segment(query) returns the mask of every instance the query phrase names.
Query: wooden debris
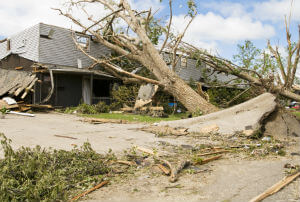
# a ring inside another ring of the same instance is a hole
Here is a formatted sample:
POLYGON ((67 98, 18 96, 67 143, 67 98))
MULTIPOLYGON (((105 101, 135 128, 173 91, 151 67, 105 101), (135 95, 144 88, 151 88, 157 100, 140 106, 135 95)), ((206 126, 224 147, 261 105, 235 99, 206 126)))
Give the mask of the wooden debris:
POLYGON ((7 109, 12 109, 20 107, 17 105, 19 104, 8 105, 4 100, 0 100, 0 109, 4 108, 5 107, 7 109))
POLYGON ((169 175, 171 171, 169 171, 171 170, 165 167, 165 166, 161 164, 159 164, 155 165, 167 175, 169 175))
POLYGON ((227 150, 220 150, 222 151, 210 152, 201 154, 197 154, 197 156, 204 156, 216 154, 225 153, 230 151, 227 150))
POLYGON ((181 188, 185 187, 179 184, 175 184, 177 185, 169 186, 165 187, 165 189, 176 188, 181 188))
POLYGON ((160 156, 158 154, 153 152, 153 150, 141 147, 137 146, 136 149, 142 152, 150 154, 154 156, 160 156))
POLYGON ((216 160, 222 157, 222 155, 219 155, 205 159, 200 162, 201 166, 203 164, 205 164, 211 161, 216 160))
POLYGON ((298 177, 300 176, 300 171, 296 172, 296 173, 289 176, 284 177, 283 179, 278 182, 261 194, 255 197, 248 202, 257 202, 261 201, 267 197, 277 192, 287 185, 288 184, 294 180, 298 177))
POLYGON ((136 166, 137 165, 136 162, 132 161, 118 160, 117 159, 116 163, 124 164, 130 166, 136 166))
POLYGON ((15 67, 15 70, 20 70, 24 68, 21 66, 17 67, 15 67))
POLYGON ((110 181, 104 181, 94 187, 90 189, 85 192, 78 195, 72 198, 71 201, 75 201, 84 196, 95 190, 100 188, 108 183, 110 181))
POLYGON ((64 138, 75 139, 79 139, 77 138, 71 137, 69 136, 59 135, 55 135, 53 136, 64 138))
POLYGON ((169 180, 169 181, 173 183, 177 181, 178 177, 178 173, 187 166, 189 166, 191 162, 187 160, 184 160, 180 162, 178 167, 176 169, 172 170, 171 169, 171 174, 169 180))
POLYGON ((159 136, 169 136, 167 135, 174 136, 182 136, 187 135, 189 134, 188 129, 184 128, 175 128, 167 126, 151 126, 147 127, 141 128, 142 131, 153 133, 159 136))
POLYGON ((9 114, 13 114, 25 116, 32 117, 36 116, 33 114, 27 113, 12 111, 6 112, 9 114))
POLYGON ((32 104, 19 104, 20 107, 27 107, 39 109, 53 109, 53 106, 51 105, 46 105, 32 104))
POLYGON ((81 120, 84 122, 88 122, 92 124, 98 124, 111 123, 126 124, 130 122, 126 120, 116 119, 108 119, 92 118, 88 118, 81 120))

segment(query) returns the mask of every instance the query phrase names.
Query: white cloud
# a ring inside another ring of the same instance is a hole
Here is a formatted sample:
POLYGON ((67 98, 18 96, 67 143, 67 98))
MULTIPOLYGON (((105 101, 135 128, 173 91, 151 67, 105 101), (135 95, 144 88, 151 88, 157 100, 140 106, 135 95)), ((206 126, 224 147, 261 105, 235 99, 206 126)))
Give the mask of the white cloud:
MULTIPOLYGON (((260 39, 266 39, 273 36, 275 33, 273 26, 263 24, 259 21, 255 21, 250 18, 246 16, 238 17, 223 17, 219 15, 210 12, 206 14, 198 14, 190 26, 185 36, 185 40, 187 40, 195 43, 198 41, 208 40, 219 41, 224 41, 230 43, 234 43, 238 41, 247 39, 251 40, 260 39)), ((182 15, 174 16, 174 28, 178 31, 182 31, 188 20, 182 15)))
MULTIPOLYGON (((267 1, 254 3, 253 10, 252 14, 255 18, 263 20, 270 20, 274 22, 277 21, 281 21, 281 23, 284 19, 284 15, 289 16, 289 15, 291 8, 291 0, 271 0, 267 1)), ((300 19, 300 2, 299 0, 295 0, 293 1, 292 12, 292 19, 290 20, 299 21, 300 19)))
POLYGON ((70 24, 67 19, 59 15, 53 10, 51 8, 61 7, 61 3, 64 1, 58 0, 45 1, 35 0, 10 0, 1 5, 0 10, 0 35, 4 36, 8 36, 20 31, 24 29, 40 22, 62 26, 66 26, 70 24))
MULTIPOLYGON (((52 8, 64 8, 64 3, 68 0, 10 0, 2 4, 0 8, 0 36, 9 36, 21 31, 26 28, 30 27, 38 23, 43 22, 43 23, 55 25, 63 27, 77 29, 75 25, 69 20, 65 16, 60 16, 58 12, 51 9, 52 8)), ((146 0, 142 1, 138 0, 130 0, 132 7, 140 10, 147 9, 152 7, 154 11, 158 9, 162 10, 163 7, 159 0, 146 0)), ((100 16, 104 16, 108 11, 98 4, 98 6, 87 6, 86 9, 96 18, 100 16)), ((87 23, 87 17, 83 12, 79 12, 79 7, 78 9, 74 8, 72 13, 78 18, 84 21, 81 22, 87 23)))

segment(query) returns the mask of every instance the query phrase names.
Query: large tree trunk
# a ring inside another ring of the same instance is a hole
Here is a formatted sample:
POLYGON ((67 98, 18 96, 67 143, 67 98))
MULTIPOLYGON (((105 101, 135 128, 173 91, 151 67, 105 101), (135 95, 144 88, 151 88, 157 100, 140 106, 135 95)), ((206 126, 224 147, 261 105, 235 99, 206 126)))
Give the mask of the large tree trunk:
POLYGON ((206 114, 217 111, 217 108, 213 105, 208 102, 197 93, 189 86, 183 81, 179 79, 172 84, 166 87, 166 91, 173 95, 178 100, 190 111, 193 112, 200 110, 205 114, 206 114))
POLYGON ((172 95, 179 101, 191 112, 195 112, 199 110, 203 112, 203 114, 207 114, 218 110, 218 108, 213 105, 206 100, 202 97, 195 91, 183 80, 173 71, 168 67, 162 57, 155 48, 147 37, 144 37, 144 54, 139 61, 150 71, 151 71, 162 84, 164 86, 164 90, 172 95))

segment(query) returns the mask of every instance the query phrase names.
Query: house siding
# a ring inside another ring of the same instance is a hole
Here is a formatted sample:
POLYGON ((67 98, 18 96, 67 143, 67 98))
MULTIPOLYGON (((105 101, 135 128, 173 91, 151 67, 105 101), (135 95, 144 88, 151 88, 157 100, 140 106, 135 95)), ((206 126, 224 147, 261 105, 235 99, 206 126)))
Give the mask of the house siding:
POLYGON ((10 37, 10 51, 7 51, 7 41, 4 42, 0 44, 0 59, 2 59, 11 53, 17 54, 22 57, 33 61, 38 61, 38 56, 39 36, 39 26, 38 24, 25 30, 10 37))
POLYGON ((205 68, 205 64, 201 64, 198 68, 195 60, 187 58, 187 63, 186 67, 181 66, 181 61, 179 61, 175 69, 177 74, 184 80, 188 81, 192 79, 192 80, 196 81, 200 81, 200 80, 202 73, 203 68, 205 68))
MULTIPOLYGON (((59 27, 44 24, 40 23, 40 33, 44 35, 48 34, 50 29, 54 29, 54 33, 51 39, 47 38, 40 37, 39 40, 40 47, 39 48, 39 62, 47 64, 51 64, 67 66, 76 67, 78 66, 77 62, 80 58, 83 67, 88 67, 93 63, 92 60, 82 53, 76 46, 73 40, 71 30, 59 27)), ((104 55, 110 54, 110 50, 106 47, 100 43, 96 43, 90 40, 90 45, 89 54, 97 58, 98 58, 104 55)))

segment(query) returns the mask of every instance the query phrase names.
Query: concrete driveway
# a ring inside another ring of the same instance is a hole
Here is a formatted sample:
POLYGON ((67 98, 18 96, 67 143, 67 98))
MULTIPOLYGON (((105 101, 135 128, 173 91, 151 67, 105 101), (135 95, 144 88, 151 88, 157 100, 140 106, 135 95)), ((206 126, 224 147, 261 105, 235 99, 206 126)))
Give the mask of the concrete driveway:
MULTIPOLYGON (((64 149, 68 150, 72 149, 74 144, 81 146, 84 142, 89 141, 91 144, 94 150, 100 153, 104 153, 111 149, 117 153, 136 145, 143 146, 148 146, 151 148, 160 140, 152 134, 134 130, 135 128, 142 127, 144 124, 101 124, 95 125, 85 122, 79 121, 83 119, 83 118, 74 115, 54 113, 36 113, 34 117, 26 117, 17 115, 7 114, 5 119, 0 119, 0 132, 4 133, 7 137, 11 139, 13 148, 18 148, 22 146, 28 146, 33 147, 37 145, 59 149, 64 149), (57 137, 59 136, 68 136, 66 137, 57 137)), ((179 144, 180 140, 164 138, 164 140, 174 144, 179 144)))

